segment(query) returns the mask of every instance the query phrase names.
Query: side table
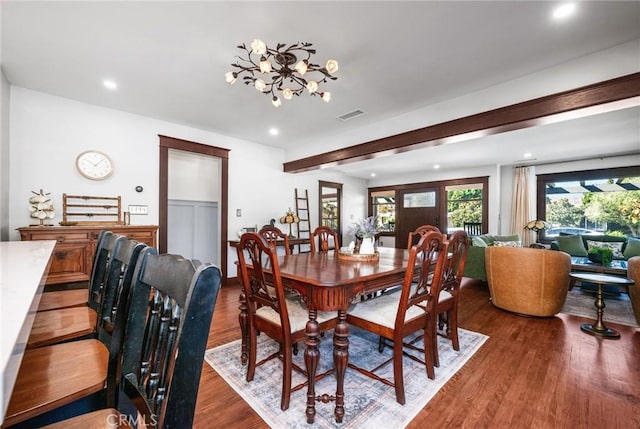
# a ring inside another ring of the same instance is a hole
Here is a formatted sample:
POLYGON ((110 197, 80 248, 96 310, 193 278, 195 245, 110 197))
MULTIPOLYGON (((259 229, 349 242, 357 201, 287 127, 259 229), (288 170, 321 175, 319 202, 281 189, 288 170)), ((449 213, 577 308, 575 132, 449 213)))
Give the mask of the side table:
POLYGON ((634 284, 635 282, 629 278, 605 274, 575 272, 571 272, 569 276, 573 279, 589 282, 597 284, 597 292, 595 304, 597 311, 597 319, 595 324, 581 324, 581 330, 592 335, 599 336, 608 339, 620 339, 620 333, 613 329, 606 327, 603 321, 603 316, 605 305, 602 290, 602 285, 606 284, 619 286, 624 285, 629 286, 634 284))

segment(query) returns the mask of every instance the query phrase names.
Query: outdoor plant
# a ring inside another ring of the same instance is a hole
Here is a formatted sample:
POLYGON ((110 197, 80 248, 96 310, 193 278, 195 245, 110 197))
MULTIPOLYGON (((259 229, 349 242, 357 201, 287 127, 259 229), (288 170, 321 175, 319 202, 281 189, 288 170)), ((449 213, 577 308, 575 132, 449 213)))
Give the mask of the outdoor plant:
POLYGON ((595 246, 597 247, 591 247, 588 251, 588 258, 593 262, 601 263, 603 265, 610 265, 612 261, 613 257, 613 252, 611 248, 605 247, 595 246))

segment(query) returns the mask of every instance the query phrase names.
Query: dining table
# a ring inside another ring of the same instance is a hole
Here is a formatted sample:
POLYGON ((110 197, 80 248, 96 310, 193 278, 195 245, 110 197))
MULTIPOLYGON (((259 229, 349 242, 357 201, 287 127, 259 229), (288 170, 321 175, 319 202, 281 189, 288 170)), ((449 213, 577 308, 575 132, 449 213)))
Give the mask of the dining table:
MULTIPOLYGON (((378 291, 402 284, 408 261, 408 253, 406 249, 379 247, 376 252, 377 258, 346 258, 336 250, 325 252, 282 255, 278 257, 283 287, 297 291, 307 306, 309 318, 305 331, 306 336, 304 358, 308 376, 306 418, 308 423, 314 422, 316 412, 315 407, 316 402, 328 403, 335 400, 335 421, 341 423, 344 416, 344 381, 349 355, 349 329, 346 319, 347 311, 354 301, 360 296, 372 294, 378 291), (336 395, 326 394, 315 395, 315 376, 320 356, 319 348, 320 334, 317 318, 317 311, 337 311, 337 319, 333 339, 333 354, 336 379, 336 395)), ((242 331, 242 339, 246 338, 247 326, 246 304, 241 294, 240 315, 240 323, 242 331)), ((246 363, 247 355, 246 344, 243 344, 242 361, 246 363)))
POLYGON ((0 366, 1 370, 0 377, 1 388, 0 393, 0 425, 2 424, 24 353, 26 345, 35 317, 56 241, 51 239, 40 241, 5 241, 0 243, 0 366))

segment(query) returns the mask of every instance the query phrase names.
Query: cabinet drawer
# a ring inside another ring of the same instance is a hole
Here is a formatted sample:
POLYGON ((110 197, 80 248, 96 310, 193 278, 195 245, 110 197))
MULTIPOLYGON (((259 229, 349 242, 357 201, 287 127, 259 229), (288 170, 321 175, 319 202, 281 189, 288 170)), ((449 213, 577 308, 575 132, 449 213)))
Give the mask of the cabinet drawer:
POLYGON ((68 232, 44 231, 41 233, 32 233, 30 239, 31 240, 55 240, 59 243, 85 243, 91 240, 88 232, 74 232, 72 233, 68 232))

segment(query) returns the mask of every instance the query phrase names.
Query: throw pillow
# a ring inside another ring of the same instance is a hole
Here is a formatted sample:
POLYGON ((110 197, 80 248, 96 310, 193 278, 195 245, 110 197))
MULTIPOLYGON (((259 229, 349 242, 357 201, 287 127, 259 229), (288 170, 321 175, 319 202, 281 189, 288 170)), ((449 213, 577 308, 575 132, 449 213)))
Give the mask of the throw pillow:
POLYGON ((521 247, 521 242, 519 241, 507 241, 497 240, 494 242, 494 246, 499 247, 521 247))
POLYGON ((559 250, 567 253, 572 256, 579 256, 584 257, 588 256, 588 252, 584 245, 581 235, 569 235, 567 236, 558 236, 556 240, 559 250))
POLYGON ((478 236, 474 236, 472 237, 471 238, 471 242, 473 246, 482 247, 487 247, 487 244, 485 240, 478 236))
POLYGON ((624 258, 628 259, 634 256, 640 256, 640 239, 636 238, 628 237, 627 242, 625 249, 623 253, 624 258))
POLYGON ((622 242, 612 242, 604 241, 590 240, 586 240, 587 246, 589 250, 593 247, 602 247, 611 249, 613 253, 613 258, 623 258, 622 247, 624 243, 622 242))

